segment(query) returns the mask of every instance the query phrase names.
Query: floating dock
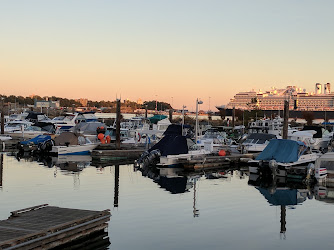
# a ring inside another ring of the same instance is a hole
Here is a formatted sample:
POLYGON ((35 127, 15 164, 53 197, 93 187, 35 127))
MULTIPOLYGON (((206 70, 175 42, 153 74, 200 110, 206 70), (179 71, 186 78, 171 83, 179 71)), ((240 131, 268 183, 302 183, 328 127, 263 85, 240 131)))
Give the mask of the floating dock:
POLYGON ((141 146, 136 146, 138 147, 133 146, 125 145, 122 144, 120 149, 116 149, 115 145, 113 144, 102 144, 92 151, 91 154, 93 162, 98 162, 102 163, 107 162, 111 163, 114 162, 122 162, 124 161, 128 162, 132 162, 140 157, 142 153, 146 150, 145 147, 141 146))
POLYGON ((209 156, 199 157, 189 160, 181 160, 178 162, 183 164, 185 169, 190 170, 195 170, 212 169, 224 167, 229 167, 232 165, 247 163, 250 160, 254 159, 257 155, 258 154, 233 154, 235 155, 219 156, 209 156))
POLYGON ((59 247, 63 245, 69 244, 78 240, 85 239, 91 235, 95 235, 99 233, 103 234, 108 225, 111 215, 110 210, 98 211, 75 209, 55 207, 47 204, 37 206, 23 209, 11 212, 11 216, 6 220, 0 221, 0 249, 49 249, 59 247))

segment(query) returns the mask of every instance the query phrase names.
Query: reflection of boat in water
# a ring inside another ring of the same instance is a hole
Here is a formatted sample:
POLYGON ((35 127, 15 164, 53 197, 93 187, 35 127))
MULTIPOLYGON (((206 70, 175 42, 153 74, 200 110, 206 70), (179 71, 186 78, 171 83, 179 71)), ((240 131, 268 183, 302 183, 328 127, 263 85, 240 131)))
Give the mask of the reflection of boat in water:
POLYGON ((135 168, 135 170, 140 170, 143 176, 146 176, 150 178, 162 188, 168 191, 172 194, 178 194, 188 192, 193 187, 193 208, 192 212, 194 217, 199 217, 199 210, 196 206, 196 183, 199 179, 201 175, 195 174, 197 175, 190 175, 189 173, 185 173, 183 168, 162 168, 143 166, 139 168, 135 168))
POLYGON ((221 171, 210 172, 206 173, 206 178, 209 179, 221 179, 219 178, 230 179, 231 177, 231 172, 228 170, 219 170, 221 171))
POLYGON ((249 179, 248 184, 254 186, 263 196, 271 206, 280 206, 281 211, 280 216, 280 231, 281 235, 285 240, 286 226, 286 222, 287 214, 286 207, 294 209, 296 206, 301 204, 307 200, 307 198, 312 199, 313 195, 308 186, 303 183, 289 183, 287 178, 283 177, 277 180, 278 179, 267 178, 251 173, 249 179), (290 185, 296 187, 291 189, 290 185))
POLYGON ((57 157, 52 157, 52 164, 56 166, 63 170, 74 172, 78 172, 89 166, 92 160, 91 156, 89 155, 60 155, 57 157))
POLYGON ((188 182, 188 177, 185 175, 183 175, 183 169, 181 168, 166 168, 144 167, 139 169, 142 172, 143 176, 146 176, 152 179, 161 187, 173 194, 183 193, 188 191, 192 186, 192 182, 188 182))
POLYGON ((303 203, 307 198, 309 194, 309 190, 307 189, 291 189, 287 187, 281 187, 274 189, 268 189, 261 187, 255 187, 264 197, 268 202, 270 205, 277 206, 294 206, 303 203))

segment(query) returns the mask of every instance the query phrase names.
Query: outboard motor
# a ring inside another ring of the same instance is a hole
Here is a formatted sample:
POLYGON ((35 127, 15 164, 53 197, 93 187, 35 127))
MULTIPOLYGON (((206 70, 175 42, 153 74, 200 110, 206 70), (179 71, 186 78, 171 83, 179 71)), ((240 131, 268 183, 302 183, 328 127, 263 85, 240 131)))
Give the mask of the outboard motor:
POLYGON ((43 143, 38 145, 39 148, 38 149, 42 152, 49 152, 53 149, 52 148, 55 144, 53 140, 51 139, 52 140, 48 140, 44 142, 43 143))
POLYGON ((156 149, 157 150, 152 150, 151 152, 145 151, 141 156, 135 163, 135 167, 140 167, 142 164, 144 168, 145 167, 152 165, 156 165, 159 161, 161 155, 160 150, 156 149))

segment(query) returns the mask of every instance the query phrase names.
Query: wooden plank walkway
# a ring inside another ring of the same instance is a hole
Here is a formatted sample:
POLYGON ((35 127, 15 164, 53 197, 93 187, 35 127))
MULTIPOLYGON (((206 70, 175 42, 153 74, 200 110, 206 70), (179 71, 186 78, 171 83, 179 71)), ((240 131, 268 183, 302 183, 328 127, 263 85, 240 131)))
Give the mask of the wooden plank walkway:
POLYGON ((220 156, 208 156, 194 157, 193 159, 187 160, 178 160, 180 161, 178 162, 183 164, 185 169, 190 170, 195 170, 212 169, 231 166, 231 164, 235 164, 246 163, 250 160, 255 158, 258 154, 232 154, 234 155, 220 156))
POLYGON ((108 222, 110 219, 110 210, 98 211, 63 208, 51 206, 44 204, 39 206, 23 209, 11 212, 11 216, 6 220, 0 221, 0 249, 33 249, 37 248, 42 249, 50 249, 70 242, 83 237, 86 237, 95 232, 102 231, 108 226, 108 222))

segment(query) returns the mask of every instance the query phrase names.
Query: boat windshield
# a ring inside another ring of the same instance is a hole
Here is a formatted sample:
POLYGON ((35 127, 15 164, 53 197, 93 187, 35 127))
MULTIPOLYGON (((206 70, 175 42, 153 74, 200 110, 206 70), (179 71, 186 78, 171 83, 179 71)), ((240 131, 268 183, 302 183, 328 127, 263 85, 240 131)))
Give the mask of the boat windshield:
POLYGON ((30 126, 26 128, 25 131, 41 131, 43 130, 39 127, 35 126, 30 126))
POLYGON ((256 144, 264 144, 268 141, 264 139, 260 139, 256 141, 256 144))
POLYGON ((253 139, 247 139, 243 142, 246 143, 253 143, 253 139))
POLYGON ((54 121, 63 121, 65 117, 64 116, 61 116, 53 118, 54 121))
POLYGON ((334 161, 326 160, 321 160, 320 165, 320 167, 327 168, 327 170, 329 169, 333 169, 334 167, 334 161))
POLYGON ((22 124, 24 127, 27 127, 27 124, 23 123, 7 123, 6 126, 6 128, 21 128, 22 124))
POLYGON ((64 121, 71 121, 72 120, 74 116, 65 116, 63 120, 64 121))

